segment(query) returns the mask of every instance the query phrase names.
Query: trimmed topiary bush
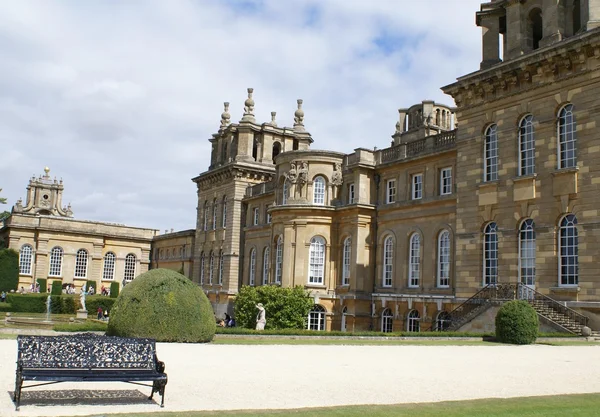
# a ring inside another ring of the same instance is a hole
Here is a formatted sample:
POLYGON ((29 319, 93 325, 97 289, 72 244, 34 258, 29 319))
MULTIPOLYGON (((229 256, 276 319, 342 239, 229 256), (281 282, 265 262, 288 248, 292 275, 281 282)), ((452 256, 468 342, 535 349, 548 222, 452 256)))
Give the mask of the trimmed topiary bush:
POLYGON ((529 344, 534 343, 538 335, 539 323, 537 313, 530 304, 522 300, 514 300, 506 303, 499 309, 495 319, 496 337, 500 342, 514 344, 529 344))
POLYGON ((119 294, 119 283, 117 282, 111 282, 110 289, 110 297, 113 298, 117 298, 119 294))
POLYGON ((51 291, 51 295, 61 295, 62 293, 62 282, 59 280, 55 280, 52 282, 51 291))
POLYGON ((17 290, 19 275, 19 253, 12 249, 0 249, 0 291, 4 291, 8 292, 11 290, 17 290))
POLYGON ((214 336, 216 328, 212 306, 201 288, 179 273, 165 269, 155 269, 142 274, 124 287, 112 308, 107 333, 109 335, 129 337, 145 337, 168 342, 210 342, 214 336))
POLYGON ((98 307, 101 307, 103 311, 107 311, 111 312, 116 299, 104 296, 98 295, 99 296, 93 295, 95 296, 90 296, 86 297, 86 306, 88 311, 89 317, 96 317, 98 307))
POLYGON ((39 278, 38 280, 37 278, 37 283, 39 284, 40 288, 40 293, 47 293, 47 281, 48 280, 39 278))

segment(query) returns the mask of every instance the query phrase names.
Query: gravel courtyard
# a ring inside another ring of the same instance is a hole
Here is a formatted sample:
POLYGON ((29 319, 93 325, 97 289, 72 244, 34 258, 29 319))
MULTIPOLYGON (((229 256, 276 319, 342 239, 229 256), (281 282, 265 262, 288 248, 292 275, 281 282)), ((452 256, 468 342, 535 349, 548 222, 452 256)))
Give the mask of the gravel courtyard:
MULTIPOLYGON (((290 408, 360 404, 385 404, 504 397, 600 392, 600 346, 409 346, 196 345, 159 343, 157 348, 159 359, 165 362, 169 380, 166 390, 164 411, 290 408)), ((135 400, 110 401, 108 391, 148 395, 151 389, 122 383, 105 383, 61 384, 23 390, 21 411, 16 412, 9 393, 14 389, 16 340, 0 340, 0 416, 52 416, 161 411, 158 405, 139 398, 135 400), (95 402, 74 390, 106 395, 95 402), (73 395, 76 403, 62 401, 62 395, 73 395)))

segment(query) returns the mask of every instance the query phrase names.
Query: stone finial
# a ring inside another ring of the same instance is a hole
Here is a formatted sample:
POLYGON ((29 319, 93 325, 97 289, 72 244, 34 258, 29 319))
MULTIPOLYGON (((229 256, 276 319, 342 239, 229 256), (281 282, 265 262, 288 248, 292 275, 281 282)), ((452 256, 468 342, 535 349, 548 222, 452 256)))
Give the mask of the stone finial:
POLYGON ((304 112, 302 109, 303 100, 298 98, 297 103, 298 107, 294 114, 295 114, 294 121, 294 130, 301 131, 305 130, 304 129, 304 122, 303 124, 304 116, 304 112))
POLYGON ((230 120, 231 116, 229 112, 229 107, 230 103, 228 102, 224 102, 224 111, 221 115, 221 120, 220 129, 224 129, 230 124, 230 120))
POLYGON ((253 93, 253 88, 248 88, 247 90, 248 94, 248 98, 245 100, 244 113, 242 119, 242 121, 255 121, 254 112, 254 107, 255 103, 252 97, 253 93))
POLYGON ((276 127, 277 127, 276 118, 276 113, 277 112, 273 111, 271 113, 271 120, 270 125, 276 127))
POLYGON ((49 178, 49 176, 50 168, 46 166, 44 169, 44 178, 49 178))

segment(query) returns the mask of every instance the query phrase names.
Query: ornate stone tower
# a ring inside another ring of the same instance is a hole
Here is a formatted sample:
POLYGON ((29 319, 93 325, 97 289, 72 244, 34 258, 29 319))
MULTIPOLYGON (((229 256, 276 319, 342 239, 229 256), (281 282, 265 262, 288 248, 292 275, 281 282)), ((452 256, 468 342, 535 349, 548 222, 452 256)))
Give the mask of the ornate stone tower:
POLYGON ((36 177, 32 176, 27 187, 27 197, 25 206, 20 198, 13 207, 13 213, 17 213, 37 215, 50 215, 64 217, 73 217, 73 213, 70 205, 61 208, 62 202, 62 193, 64 189, 62 179, 58 182, 56 178, 51 179, 49 175, 50 169, 45 167, 43 176, 36 177))
POLYGON ((399 120, 396 124, 396 131, 393 138, 392 146, 411 142, 454 129, 457 123, 453 108, 442 104, 438 104, 430 100, 424 100, 422 103, 416 104, 408 108, 399 109, 399 120))
POLYGON ((276 120, 276 112, 271 112, 271 121, 260 124, 256 122, 254 110, 253 88, 248 88, 248 96, 244 103, 244 113, 239 123, 231 123, 231 116, 229 112, 229 103, 225 102, 219 130, 209 140, 212 146, 209 170, 192 179, 197 185, 198 202, 193 280, 201 285, 208 295, 217 315, 223 315, 231 305, 231 299, 238 291, 241 271, 240 264, 242 258, 244 210, 242 201, 249 187, 264 183, 264 186, 271 186, 275 171, 275 159, 280 153, 295 150, 307 150, 313 141, 310 134, 304 128, 304 113, 302 109, 302 100, 298 100, 293 127, 278 127, 276 120))

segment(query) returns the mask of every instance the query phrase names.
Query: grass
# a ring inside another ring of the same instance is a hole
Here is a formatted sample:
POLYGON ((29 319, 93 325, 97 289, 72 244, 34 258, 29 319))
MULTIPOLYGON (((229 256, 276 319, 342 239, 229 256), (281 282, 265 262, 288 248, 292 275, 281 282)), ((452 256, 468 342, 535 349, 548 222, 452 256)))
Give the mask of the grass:
POLYGON ((285 410, 215 411, 203 412, 199 411, 113 414, 107 416, 152 417, 243 417, 285 416, 292 415, 299 417, 404 417, 412 416, 427 417, 439 416, 450 417, 472 416, 485 417, 583 417, 597 415, 600 407, 600 394, 580 394, 576 395, 565 395, 500 399, 487 399, 464 401, 391 405, 371 405, 285 410))

